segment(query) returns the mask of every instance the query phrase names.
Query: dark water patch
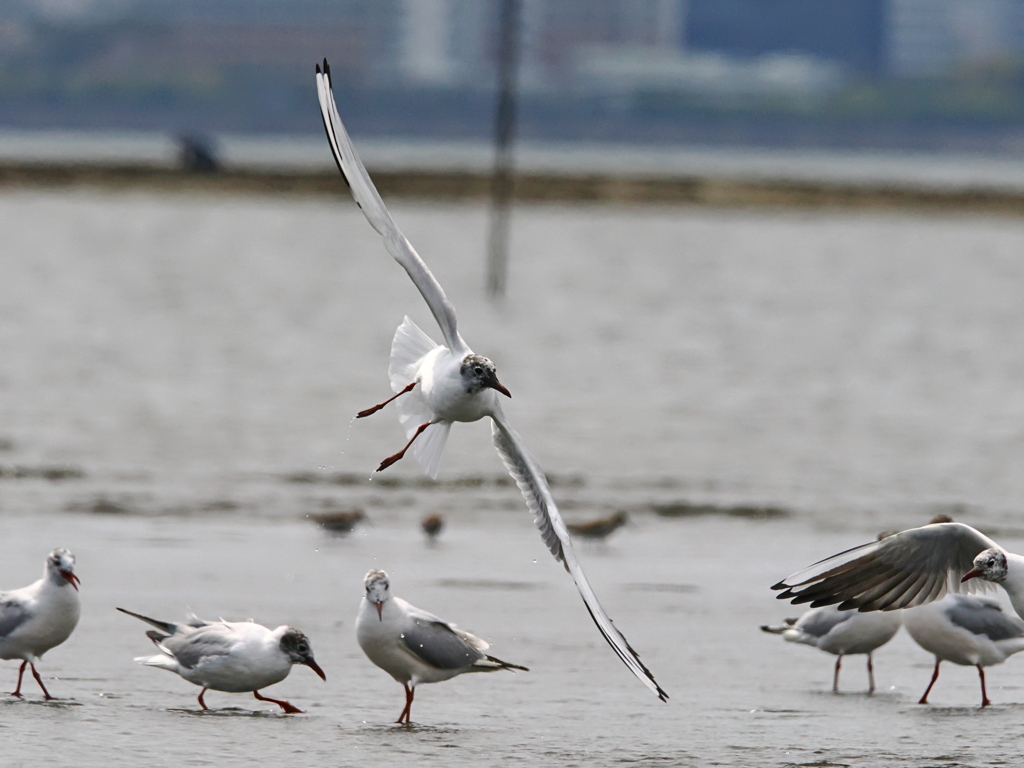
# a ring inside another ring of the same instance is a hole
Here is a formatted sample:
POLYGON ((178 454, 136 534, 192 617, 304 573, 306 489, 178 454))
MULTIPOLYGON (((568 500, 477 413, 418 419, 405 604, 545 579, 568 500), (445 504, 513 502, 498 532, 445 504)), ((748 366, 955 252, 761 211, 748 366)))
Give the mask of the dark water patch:
POLYGON ((229 707, 219 708, 215 707, 205 710, 198 708, 168 708, 164 711, 191 716, 208 717, 232 717, 255 718, 269 718, 274 719, 286 717, 291 717, 291 715, 282 711, 271 711, 251 710, 240 707, 229 707))
POLYGON ((16 697, 8 695, 0 699, 0 706, 41 706, 56 709, 60 709, 83 706, 82 703, 72 699, 63 699, 59 697, 48 700, 41 698, 35 698, 30 696, 16 697))
MULTIPOLYGON (((452 478, 432 479, 426 476, 370 475, 363 473, 337 473, 305 471, 282 474, 280 478, 284 483, 305 484, 322 484, 348 486, 364 486, 369 485, 391 489, 421 489, 454 490, 497 487, 512 487, 515 483, 509 475, 469 475, 452 478)), ((554 488, 582 488, 587 484, 584 475, 547 475, 548 482, 554 488)))
POLYGON ((133 515, 142 514, 143 510, 139 506, 131 497, 125 496, 112 497, 104 495, 100 495, 90 499, 82 500, 75 500, 68 503, 65 508, 68 512, 107 515, 133 515))
POLYGON ((65 510, 74 513, 119 516, 163 516, 182 517, 238 511, 242 507, 238 502, 228 499, 211 499, 158 505, 149 494, 118 494, 114 495, 102 493, 86 498, 73 500, 65 505, 65 510))
POLYGON ((656 592, 665 593, 693 593, 699 590, 699 586, 688 584, 662 583, 648 583, 636 582, 622 585, 622 589, 629 591, 656 592))
POLYGON ((47 465, 35 466, 13 465, 0 465, 0 479, 39 479, 52 481, 83 479, 86 475, 85 471, 77 467, 66 465, 47 465))
POLYGON ((648 510, 659 516, 668 517, 694 517, 712 515, 753 519, 776 519, 787 518, 793 515, 791 510, 785 508, 769 505, 752 505, 742 504, 734 505, 711 503, 699 503, 684 501, 676 501, 665 503, 653 503, 648 506, 648 510))
POLYGON ((440 579, 434 582, 436 586, 446 588, 480 590, 537 590, 543 588, 542 584, 518 581, 509 581, 482 579, 440 579))

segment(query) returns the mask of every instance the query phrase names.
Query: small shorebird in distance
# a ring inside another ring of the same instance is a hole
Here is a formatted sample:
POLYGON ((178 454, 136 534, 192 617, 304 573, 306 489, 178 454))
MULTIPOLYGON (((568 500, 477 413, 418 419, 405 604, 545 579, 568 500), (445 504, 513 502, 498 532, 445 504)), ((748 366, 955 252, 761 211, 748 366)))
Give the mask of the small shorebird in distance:
POLYGON ((360 509, 352 509, 350 510, 340 510, 318 513, 311 513, 309 517, 326 531, 340 536, 344 536, 352 532, 356 526, 366 520, 366 513, 360 509))
POLYGON ((582 538, 603 540, 616 530, 628 523, 628 514, 624 511, 617 511, 611 516, 580 523, 571 523, 566 526, 571 535, 582 538))
POLYGON ((46 700, 53 700, 35 666, 44 653, 68 640, 80 618, 79 579, 74 570, 75 558, 67 549, 57 548, 48 555, 41 579, 24 588, 0 592, 0 660, 21 659, 17 685, 11 695, 22 699, 21 686, 25 667, 29 667, 46 700))
MULTIPOLYGON (((941 600, 903 611, 903 621, 908 632, 918 645, 935 656, 935 665, 931 681, 918 703, 926 705, 928 696, 938 677, 941 662, 947 660, 959 665, 976 667, 979 674, 983 707, 990 705, 986 690, 984 667, 1002 663, 1011 655, 1024 650, 1024 621, 1016 616, 1007 615, 996 600, 976 596, 951 594, 941 600)), ((859 614, 865 616, 878 614, 859 614)))
POLYGON ((487 642, 391 594, 387 572, 376 569, 367 572, 364 581, 364 592, 356 622, 357 641, 369 659, 403 685, 406 697, 405 706, 396 722, 409 724, 416 684, 444 681, 467 672, 491 672, 501 670, 529 671, 526 667, 508 663, 483 653, 490 647, 487 642))
POLYGON ((134 659, 142 664, 167 670, 202 688, 197 700, 203 710, 209 710, 203 698, 207 690, 230 692, 252 692, 256 699, 277 704, 285 713, 294 714, 303 712, 287 701, 263 697, 259 691, 286 678, 294 664, 309 666, 321 679, 326 680, 325 674, 315 661, 309 639, 301 632, 285 625, 272 630, 255 622, 206 622, 191 614, 181 625, 150 618, 122 608, 116 608, 121 612, 139 619, 157 628, 146 633, 160 651, 158 655, 134 659))
POLYGON ((357 414, 365 418, 397 398, 401 421, 409 440, 399 452, 381 461, 379 472, 401 459, 409 448, 430 477, 435 477, 450 428, 455 421, 470 422, 490 416, 493 442, 506 467, 520 489, 550 552, 569 571, 593 620, 610 646, 636 677, 664 701, 668 697, 600 605, 573 550, 570 536, 552 495, 545 476, 518 433, 513 430, 504 415, 497 395, 512 396, 498 380, 493 362, 472 352, 457 330, 455 310, 435 277, 396 225, 355 150, 340 117, 332 91, 329 64, 324 60, 322 69, 317 65, 316 80, 322 117, 331 150, 355 200, 372 227, 383 237, 386 250, 405 269, 424 299, 441 330, 445 343, 439 346, 407 317, 397 329, 392 345, 389 373, 394 396, 357 414))
POLYGON ((421 522, 421 528, 430 541, 435 541, 442 531, 444 527, 445 523, 443 516, 438 513, 433 513, 424 517, 421 522))
POLYGON ((860 613, 856 611, 842 611, 834 606, 824 606, 807 611, 797 619, 786 619, 783 626, 761 625, 762 631, 782 635, 786 641, 811 645, 837 657, 835 664, 832 691, 837 693, 842 658, 846 655, 866 654, 869 683, 868 693, 873 693, 875 689, 872 656, 873 651, 890 641, 901 627, 901 616, 899 612, 886 612, 860 613))

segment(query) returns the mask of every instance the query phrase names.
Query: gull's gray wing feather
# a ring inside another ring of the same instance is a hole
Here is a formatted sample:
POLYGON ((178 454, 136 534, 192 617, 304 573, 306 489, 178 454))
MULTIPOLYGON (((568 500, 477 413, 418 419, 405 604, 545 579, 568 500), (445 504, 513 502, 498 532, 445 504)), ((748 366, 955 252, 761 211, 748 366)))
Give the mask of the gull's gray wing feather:
POLYGON ((383 237, 387 250, 407 272, 427 303, 442 332, 449 349, 455 354, 466 353, 470 350, 458 333, 455 311, 442 288, 421 258, 397 226, 385 205, 356 151, 338 113, 331 86, 330 69, 325 58, 322 71, 318 64, 316 78, 319 101, 324 125, 334 158, 349 187, 356 202, 373 228, 383 237))
POLYGON ((0 638, 8 637, 16 630, 31 618, 31 614, 24 600, 10 594, 0 593, 0 638))
POLYGON ((228 655, 237 643, 237 639, 231 629, 224 624, 213 623, 187 630, 162 639, 159 644, 162 650, 173 656, 182 667, 192 669, 213 657, 228 655))
POLYGON ((412 624, 402 633, 402 641, 408 649, 426 663, 439 669, 457 669, 470 666, 486 656, 481 652, 466 642, 457 630, 446 622, 426 614, 412 616, 412 624))
POLYGON ((544 474, 517 433, 508 425, 499 406, 492 416, 492 437, 494 444, 506 467, 522 493, 545 543, 555 558, 563 564, 572 577, 587 609, 601 633, 615 652, 638 679, 665 701, 669 696, 660 686, 601 606, 574 552, 570 536, 553 498, 544 474))
POLYGON ((838 625, 850 619, 856 612, 848 611, 831 610, 825 608, 823 609, 813 609, 802 616, 795 624, 793 628, 813 637, 818 638, 824 637, 838 625))
POLYGON ((1011 616, 1004 612, 997 601, 973 596, 956 595, 947 607, 945 612, 952 622, 976 635, 984 635, 994 642, 1024 636, 1024 621, 1015 616, 1011 616))
POLYGON ((940 523, 912 529, 850 549, 818 562, 772 586, 776 590, 784 590, 776 597, 798 603, 810 603, 812 607, 835 604, 844 610, 856 608, 863 611, 900 609, 924 604, 940 598, 949 592, 958 593, 990 589, 991 585, 977 578, 962 585, 960 578, 973 568, 973 559, 983 550, 999 547, 993 541, 971 527, 960 523, 940 523))

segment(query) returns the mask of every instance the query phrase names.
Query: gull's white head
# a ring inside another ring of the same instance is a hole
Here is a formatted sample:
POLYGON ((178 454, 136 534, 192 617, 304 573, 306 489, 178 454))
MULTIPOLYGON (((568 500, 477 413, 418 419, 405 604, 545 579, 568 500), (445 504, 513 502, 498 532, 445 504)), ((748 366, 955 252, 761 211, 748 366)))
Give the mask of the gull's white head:
POLYGON ((474 394, 486 388, 491 388, 511 398, 510 392, 499 381, 496 374, 496 367, 488 358, 470 353, 463 359, 460 368, 460 373, 465 383, 467 393, 474 394))
POLYGON ((377 610, 379 619, 382 620, 382 612, 384 603, 391 597, 390 590, 390 584, 388 576, 385 571, 377 569, 372 569, 365 575, 364 584, 367 601, 375 605, 377 610))
POLYGON ((52 580, 59 585, 70 584, 77 592, 80 581, 74 571, 75 557, 70 551, 64 548, 55 548, 47 557, 47 572, 52 580))
POLYGON ((1006 580, 1008 567, 1005 553, 998 549, 990 548, 978 554, 973 561, 973 569, 962 577, 961 582, 965 582, 978 576, 984 580, 996 583, 1001 583, 1006 580))

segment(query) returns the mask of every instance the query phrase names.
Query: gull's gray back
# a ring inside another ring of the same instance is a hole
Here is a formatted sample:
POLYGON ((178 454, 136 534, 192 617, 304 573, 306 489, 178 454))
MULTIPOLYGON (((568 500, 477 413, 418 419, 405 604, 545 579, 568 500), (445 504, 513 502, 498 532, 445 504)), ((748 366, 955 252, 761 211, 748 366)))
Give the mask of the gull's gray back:
POLYGON ((1024 621, 1016 617, 1007 615, 996 601, 984 598, 955 595, 944 612, 953 623, 977 635, 983 635, 995 642, 1024 636, 1024 621))
POLYGON ((235 639, 225 631, 224 625, 209 624, 184 633, 178 634, 168 637, 161 641, 161 646, 171 653, 181 666, 190 669, 195 668, 203 660, 210 657, 229 654, 235 643, 235 639))
POLYGON ((796 624, 794 628, 816 638, 820 638, 826 635, 839 624, 849 620, 856 612, 824 609, 817 609, 805 614, 796 624))

